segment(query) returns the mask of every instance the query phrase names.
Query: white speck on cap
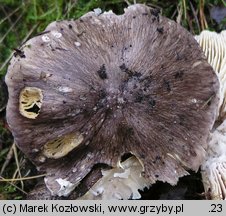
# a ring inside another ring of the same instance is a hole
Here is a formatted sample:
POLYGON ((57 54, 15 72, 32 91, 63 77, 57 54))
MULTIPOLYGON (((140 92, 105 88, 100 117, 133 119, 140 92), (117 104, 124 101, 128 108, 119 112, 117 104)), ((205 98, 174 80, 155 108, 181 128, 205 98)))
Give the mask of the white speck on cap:
POLYGON ((58 192, 57 193, 58 196, 63 196, 67 197, 75 188, 77 185, 78 184, 73 184, 70 182, 64 179, 60 178, 58 178, 57 180, 56 178, 56 182, 60 185, 60 188, 58 192))
POLYGON ((80 45, 81 47, 81 43, 76 41, 75 43, 74 41, 75 46, 79 47, 80 45))
POLYGON ((69 87, 64 86, 60 86, 62 87, 59 87, 59 91, 61 92, 68 93, 73 91, 73 89, 69 87))
POLYGON ((49 36, 45 35, 43 35, 42 38, 43 41, 46 42, 50 42, 50 40, 49 36))
POLYGON ((63 35, 61 33, 56 31, 52 31, 51 33, 55 38, 59 38, 63 35))
POLYGON ((197 103, 197 99, 194 98, 190 101, 193 103, 197 103))

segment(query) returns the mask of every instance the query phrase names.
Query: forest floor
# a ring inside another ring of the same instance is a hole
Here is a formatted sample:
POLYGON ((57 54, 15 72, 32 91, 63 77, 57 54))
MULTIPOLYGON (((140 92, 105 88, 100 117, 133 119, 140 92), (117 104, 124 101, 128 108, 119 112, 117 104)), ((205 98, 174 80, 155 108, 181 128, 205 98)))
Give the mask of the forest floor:
MULTIPOLYGON (((51 22, 56 20, 71 19, 76 19, 87 12, 99 7, 104 11, 112 10, 117 14, 122 14, 124 8, 130 4, 134 4, 134 0, 70 0, 66 1, 62 0, 0 0, 0 199, 24 199, 26 195, 34 186, 38 182, 38 177, 31 177, 38 175, 35 168, 18 149, 13 141, 13 137, 9 129, 5 118, 7 99, 7 89, 3 81, 6 73, 8 64, 16 48, 19 48, 23 42, 40 32, 44 31, 45 27, 51 22)), ((226 0, 171 0, 167 1, 163 0, 137 0, 136 3, 144 3, 150 6, 161 10, 161 14, 179 23, 194 35, 206 29, 219 32, 226 28, 226 0)), ((178 184, 173 187, 168 184, 159 182, 149 189, 145 189, 142 193, 142 199, 205 199, 204 191, 201 178, 200 172, 196 173, 191 172, 191 175, 181 178, 178 184)))

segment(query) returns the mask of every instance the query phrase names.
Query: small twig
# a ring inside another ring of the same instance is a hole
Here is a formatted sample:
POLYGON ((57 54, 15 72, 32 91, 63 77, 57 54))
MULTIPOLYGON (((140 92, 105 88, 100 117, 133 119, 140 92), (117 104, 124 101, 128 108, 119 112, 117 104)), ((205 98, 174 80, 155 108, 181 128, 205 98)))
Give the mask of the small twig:
POLYGON ((67 10, 63 16, 64 19, 68 14, 69 14, 73 7, 77 4, 77 0, 74 0, 73 4, 69 5, 71 6, 67 8, 67 10))
POLYGON ((208 100, 202 105, 201 109, 202 109, 206 106, 207 106, 210 101, 212 100, 215 95, 215 94, 211 96, 210 96, 208 100))
MULTIPOLYGON (((14 187, 19 190, 23 193, 27 195, 29 193, 26 192, 22 189, 13 183, 9 181, 5 181, 14 187)), ((7 180, 1 176, 0 177, 0 181, 7 180)))
POLYGON ((186 0, 183 0, 183 4, 184 16, 185 20, 187 20, 187 13, 186 4, 186 0))
MULTIPOLYGON (((7 12, 3 6, 1 6, 1 9, 7 18, 8 21, 10 25, 13 25, 13 21, 12 21, 10 16, 8 16, 7 12)), ((17 32, 15 28, 13 28, 12 31, 16 36, 16 41, 18 42, 19 35, 18 34, 18 30, 17 32)))
POLYGON ((182 8, 180 7, 178 7, 177 11, 178 9, 178 15, 176 19, 176 21, 179 25, 181 23, 182 17, 182 8))
MULTIPOLYGON (((16 163, 17 169, 15 173, 18 172, 19 177, 22 178, 21 171, 20 170, 20 166, 18 158, 17 148, 15 144, 15 142, 13 145, 13 149, 15 161, 16 163)), ((21 184, 22 190, 24 187, 23 180, 22 182, 21 180, 21 184)))
POLYGON ((5 17, 0 21, 0 25, 6 20, 19 10, 21 7, 20 5, 18 8, 17 8, 5 17))
POLYGON ((23 16, 23 12, 17 19, 10 27, 0 40, 0 44, 1 44, 9 33, 19 21, 22 17, 23 16))
POLYGON ((5 170, 5 169, 9 164, 11 160, 13 157, 13 145, 14 145, 13 143, 9 150, 3 165, 2 166, 0 173, 1 176, 5 170))
POLYGON ((131 4, 128 0, 124 0, 127 5, 130 6, 131 4))
POLYGON ((205 0, 200 0, 200 4, 199 11, 200 15, 201 27, 203 31, 205 29, 209 27, 208 26, 205 16, 204 11, 205 0))
POLYGON ((189 1, 190 6, 195 19, 195 20, 198 28, 199 34, 201 30, 200 29, 199 20, 198 22, 197 12, 195 12, 195 10, 191 1, 189 1))
POLYGON ((171 17, 171 19, 173 19, 177 13, 177 9, 175 9, 171 17))

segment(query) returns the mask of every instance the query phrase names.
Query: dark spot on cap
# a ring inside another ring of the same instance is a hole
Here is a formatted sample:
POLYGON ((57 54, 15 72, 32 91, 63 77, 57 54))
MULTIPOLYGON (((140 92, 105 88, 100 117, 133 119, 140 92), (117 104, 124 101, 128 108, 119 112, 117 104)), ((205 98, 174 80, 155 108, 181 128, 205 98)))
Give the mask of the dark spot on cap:
POLYGON ((106 91, 103 89, 101 89, 99 93, 100 100, 101 99, 102 99, 106 97, 107 95, 106 91))
POLYGON ((151 14, 154 16, 158 16, 160 12, 160 9, 158 8, 154 8, 150 10, 151 14))
POLYGON ((180 125, 184 125, 186 118, 182 113, 180 116, 179 114, 179 123, 180 125))
POLYGON ((193 150, 191 150, 189 151, 192 156, 195 157, 197 156, 196 152, 193 150))
POLYGON ((23 51, 19 49, 15 48, 14 51, 15 49, 14 55, 13 53, 14 57, 20 56, 18 57, 22 58, 26 58, 26 55, 25 57, 24 51, 23 51))
POLYGON ((155 108, 156 102, 153 98, 152 98, 149 99, 149 103, 153 109, 154 106, 155 108))
POLYGON ((104 79, 108 79, 107 78, 106 68, 104 64, 103 64, 97 72, 100 78, 104 80, 104 79))
POLYGON ((132 76, 139 77, 143 76, 142 75, 140 72, 135 71, 132 76))
POLYGON ((159 17, 160 9, 158 8, 153 8, 155 9, 151 9, 150 11, 153 16, 156 16, 154 17, 157 19, 152 19, 153 22, 156 20, 159 22, 159 17))
POLYGON ((141 103, 143 101, 144 97, 144 95, 140 92, 136 92, 135 94, 135 98, 134 102, 139 103, 141 103))
POLYGON ((183 71, 179 71, 175 73, 174 78, 177 79, 183 80, 184 71, 183 73, 183 71))
POLYGON ((122 70, 121 71, 126 73, 130 78, 133 77, 139 77, 143 75, 139 72, 135 71, 134 72, 128 69, 124 63, 118 67, 122 70))
POLYGON ((163 34, 164 28, 162 27, 157 27, 157 31, 161 34, 163 34))
POLYGON ((169 139, 170 142, 173 142, 174 140, 173 136, 172 138, 171 136, 169 139))
POLYGON ((82 110, 83 117, 84 116, 86 118, 90 118, 90 117, 92 113, 93 112, 91 112, 85 108, 82 110))
POLYGON ((170 82, 164 79, 163 81, 164 89, 165 87, 167 91, 170 92, 171 90, 170 82))
POLYGON ((69 29, 72 29, 72 25, 70 24, 68 25, 69 29))
POLYGON ((123 64, 118 67, 124 72, 126 69, 127 71, 127 68, 124 62, 123 64))
POLYGON ((121 138, 125 139, 133 135, 134 133, 134 129, 125 123, 123 122, 120 124, 119 125, 117 131, 120 137, 123 137, 121 138))
POLYGON ((131 17, 134 19, 137 17, 135 16, 131 17))
POLYGON ((155 159, 156 160, 161 160, 161 156, 157 155, 155 159))
POLYGON ((143 153, 139 156, 143 159, 145 159, 146 155, 145 157, 145 153, 144 155, 143 153))

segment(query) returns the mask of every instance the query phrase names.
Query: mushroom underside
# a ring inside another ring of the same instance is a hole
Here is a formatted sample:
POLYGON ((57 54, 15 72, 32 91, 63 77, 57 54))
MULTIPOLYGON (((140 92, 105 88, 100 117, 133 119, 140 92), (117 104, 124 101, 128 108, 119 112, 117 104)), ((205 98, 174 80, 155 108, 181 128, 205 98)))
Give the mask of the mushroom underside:
POLYGON ((203 50, 206 56, 208 61, 214 69, 218 78, 220 83, 219 94, 220 101, 219 99, 218 111, 213 129, 212 129, 208 139, 208 143, 207 154, 204 162, 202 165, 202 173, 203 181, 206 197, 209 199, 226 199, 226 138, 225 140, 226 134, 226 102, 225 98, 226 94, 226 85, 225 81, 226 67, 226 32, 225 30, 220 33, 213 32, 205 30, 199 35, 195 37, 199 43, 203 50))

